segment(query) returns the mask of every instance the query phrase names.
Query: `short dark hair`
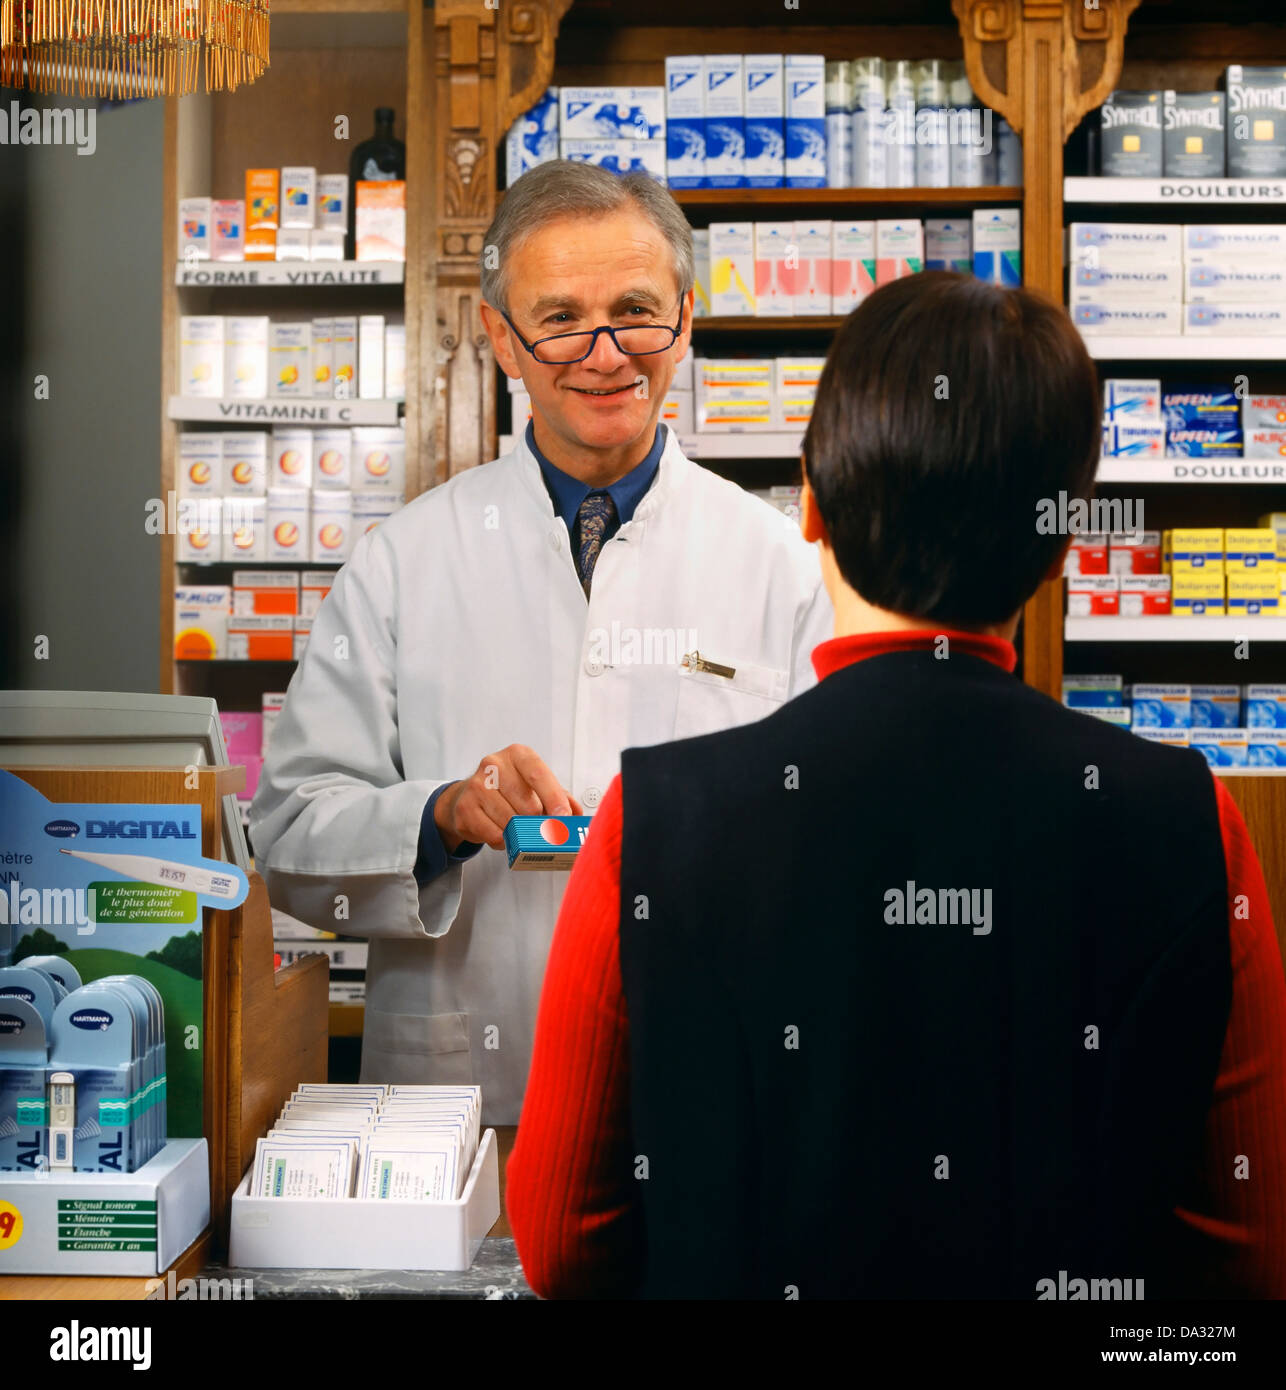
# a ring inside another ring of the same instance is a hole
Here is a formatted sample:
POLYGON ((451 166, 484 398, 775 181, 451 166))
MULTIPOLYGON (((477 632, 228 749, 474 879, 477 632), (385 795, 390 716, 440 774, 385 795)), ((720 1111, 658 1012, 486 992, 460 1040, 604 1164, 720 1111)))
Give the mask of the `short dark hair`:
POLYGON ((872 293, 841 325, 827 358, 804 443, 805 471, 845 581, 867 602, 900 614, 972 627, 1005 621, 1035 592, 1066 538, 1037 532, 1040 500, 1090 496, 1101 445, 1101 406, 1096 369, 1064 308, 1027 289, 1003 289, 967 275, 934 270, 902 278, 872 293))

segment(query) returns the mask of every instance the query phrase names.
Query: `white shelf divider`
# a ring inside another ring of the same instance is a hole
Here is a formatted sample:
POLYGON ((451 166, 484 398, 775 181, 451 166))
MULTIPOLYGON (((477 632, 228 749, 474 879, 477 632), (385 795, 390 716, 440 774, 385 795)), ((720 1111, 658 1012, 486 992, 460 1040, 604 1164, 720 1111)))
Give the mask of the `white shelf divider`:
POLYGON ((316 398, 249 400, 218 398, 169 396, 167 407, 168 418, 181 422, 262 425, 345 426, 350 425, 397 426, 402 402, 395 400, 332 399, 316 398))
POLYGON ((1089 354, 1097 360, 1251 361, 1286 360, 1286 338, 1277 336, 1251 336, 1191 334, 1187 335, 1126 335, 1082 333, 1089 354))
POLYGON ((1214 615, 1185 617, 1159 615, 1139 618, 1107 617, 1065 618, 1064 638, 1068 642, 1221 642, 1231 644, 1239 640, 1286 642, 1286 618, 1279 617, 1214 615))
POLYGON ((1096 480, 1102 483, 1224 484, 1265 484, 1286 483, 1286 457, 1278 459, 1248 459, 1239 457, 1210 459, 1150 459, 1105 457, 1100 460, 1096 480))
POLYGON ((1064 201, 1068 203, 1208 205, 1241 204, 1286 204, 1286 180, 1269 178, 1170 178, 1152 179, 1105 177, 1067 177, 1064 181, 1064 201))
POLYGON ((175 265, 175 286, 201 288, 291 286, 297 287, 403 285, 405 280, 405 262, 349 261, 314 262, 296 261, 200 261, 180 262, 175 265))

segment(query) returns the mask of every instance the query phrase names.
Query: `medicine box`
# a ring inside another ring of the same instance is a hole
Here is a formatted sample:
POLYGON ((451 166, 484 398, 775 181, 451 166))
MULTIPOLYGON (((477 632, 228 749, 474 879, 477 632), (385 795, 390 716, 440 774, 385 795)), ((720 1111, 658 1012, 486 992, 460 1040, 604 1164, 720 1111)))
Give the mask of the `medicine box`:
POLYGON ((353 452, 351 477, 353 491, 374 491, 402 496, 406 490, 405 431, 398 427, 355 427, 352 431, 353 452))
POLYGON ((179 508, 177 533, 175 537, 175 558, 179 563, 198 564, 220 563, 223 559, 222 497, 199 496, 182 499, 179 508))
POLYGON ((221 490, 225 496, 263 497, 266 492, 267 468, 270 436, 262 431, 226 432, 217 436, 221 443, 222 477, 221 490))
POLYGON ((404 324, 388 323, 385 328, 384 339, 384 399, 405 400, 406 337, 404 324))
POLYGON ((1176 568, 1170 573, 1172 613, 1176 616, 1213 616, 1226 614, 1226 584, 1221 567, 1206 569, 1176 568))
POLYGON ((1115 616, 1119 614, 1120 596, 1120 577, 1115 575, 1087 575, 1082 574, 1069 577, 1067 583, 1068 605, 1068 617, 1115 616))
POLYGON ((977 278, 1002 286, 1016 287, 1022 284, 1021 253, 1021 214, 1019 208, 975 209, 972 220, 973 272, 977 278))
POLYGON ((705 188, 735 188, 744 186, 744 80, 742 54, 706 55, 703 60, 705 159, 705 188))
POLYGON ((1273 529, 1275 538, 1276 552, 1279 562, 1286 561, 1286 513, 1279 513, 1265 514, 1258 519, 1258 526, 1273 529))
POLYGON ((693 317, 709 317, 712 311, 709 228, 697 228, 692 231, 694 262, 694 280, 693 317))
POLYGON ((1128 730, 1130 726, 1130 709, 1106 706, 1081 708, 1079 712, 1088 715, 1112 726, 1128 730))
POLYGON ((234 615, 228 621, 228 657, 232 660, 291 660, 293 652, 293 615, 234 615))
POLYGON ((1276 616, 1280 610, 1280 591, 1279 578, 1275 566, 1271 569, 1262 571, 1240 569, 1230 570, 1226 575, 1227 609, 1229 615, 1264 616, 1276 616))
POLYGON ((400 495, 371 492, 356 492, 352 493, 352 519, 354 543, 394 513, 403 503, 400 495))
POLYGON ((1185 297, 1189 303, 1212 304, 1229 304, 1279 300, 1286 296, 1286 265, 1267 258, 1252 260, 1241 260, 1220 265, 1197 263, 1188 263, 1185 268, 1185 297))
POLYGON ((330 398, 334 391, 334 371, 333 348, 334 318, 323 317, 313 319, 311 324, 310 347, 310 360, 312 376, 311 393, 314 398, 330 398))
POLYGON ((926 270, 944 270, 971 273, 973 269, 973 246, 971 222, 958 219, 931 218, 925 220, 925 238, 924 261, 926 270))
POLYGON ((310 560, 314 563, 347 560, 351 553, 353 541, 353 496, 351 491, 318 492, 313 493, 312 502, 310 560))
POLYGON ((1208 424, 1166 429, 1166 457, 1171 458, 1222 458, 1243 456, 1243 438, 1240 426, 1234 423, 1222 425, 1213 421, 1208 424))
POLYGON ((313 441, 314 451, 313 486, 315 490, 348 490, 351 486, 352 442, 352 431, 348 428, 315 429, 313 441))
POLYGON ((232 590, 226 585, 176 586, 175 593, 174 655, 176 660, 225 658, 227 645, 227 622, 232 604, 232 590))
POLYGON ((1240 724, 1241 693, 1240 686, 1235 685, 1192 685, 1191 690, 1191 715, 1193 727, 1234 728, 1240 724))
POLYGON ((924 269, 923 223, 917 219, 889 219, 876 221, 876 282, 879 287, 924 269))
POLYGON ((1209 303, 1189 303, 1186 307, 1183 331, 1187 333, 1258 336, 1286 334, 1286 302, 1271 302, 1243 303, 1221 301, 1209 303))
POLYGON ((1212 224, 1192 223, 1183 227, 1184 260, 1188 264, 1210 263, 1226 265, 1234 261, 1280 257, 1286 253, 1286 223, 1246 223, 1212 224))
POLYGON ((292 649, 293 659, 297 662, 302 660, 309 636, 310 637, 313 623, 311 618, 297 616, 294 621, 293 645, 292 649))
POLYGON ((1238 425, 1241 403, 1235 391, 1218 387, 1174 386, 1163 391, 1161 399, 1163 417, 1167 426, 1177 428, 1191 425, 1212 423, 1238 425))
POLYGON ((1120 425, 1162 425, 1161 404, 1162 395, 1160 379, 1108 379, 1104 382, 1104 421, 1120 425))
POLYGON ((311 229, 295 228, 282 228, 276 232, 275 259, 279 262, 289 261, 306 262, 311 259, 311 240, 313 233, 311 229))
POLYGON ((289 561, 307 561, 309 549, 309 537, 310 493, 304 489, 274 487, 269 489, 267 496, 267 560, 272 562, 289 561))
POLYGON ((222 316, 180 316, 180 333, 179 394, 207 398, 218 398, 224 395, 224 320, 222 316))
POLYGON ((243 1268, 294 1268, 444 1270, 468 1270, 500 1212, 497 1147, 494 1128, 484 1132, 460 1198, 449 1202, 309 1198, 293 1199, 251 1197, 252 1170, 248 1171, 231 1198, 230 1265, 243 1268))
POLYGON ((1163 176, 1173 178, 1216 178, 1225 175, 1225 98, 1223 93, 1214 91, 1186 93, 1166 90, 1163 97, 1163 176))
POLYGON ((826 186, 826 170, 824 60, 822 55, 786 54, 784 61, 785 110, 785 180, 788 187, 817 188, 826 186))
POLYGON ((275 169, 247 169, 246 174, 246 233, 259 230, 275 230, 280 226, 279 189, 279 170, 275 169))
POLYGON ((356 181, 354 192, 356 207, 355 216, 356 260, 361 261, 404 261, 406 248, 406 180, 356 181))
POLYGON ((565 87, 559 90, 559 140, 661 140, 665 138, 665 88, 660 86, 640 87, 565 87))
POLYGON ((312 229, 316 224, 316 193, 317 177, 315 168, 306 166, 284 166, 281 170, 281 228, 312 229))
POLYGON ((1165 456, 1165 430, 1161 424, 1123 423, 1104 427, 1102 452, 1106 457, 1127 457, 1157 459, 1165 456))
POLYGON ((134 1172, 104 1173, 55 1171, 0 1173, 0 1203, 22 1214, 21 1238, 0 1244, 0 1275, 155 1276, 169 1269, 210 1223, 209 1157, 205 1138, 174 1138, 134 1172))
POLYGON ((299 615, 310 619, 314 618, 333 584, 334 572, 329 570, 304 570, 300 576, 300 600, 299 615))
POLYGON ((224 561, 261 563, 267 560, 266 496, 233 495, 223 497, 224 561))
POLYGON ((1172 614, 1172 579, 1170 575, 1148 573, 1144 574, 1125 573, 1120 575, 1120 597, 1119 611, 1121 617, 1166 616, 1172 614))
POLYGON ((289 489, 308 490, 312 484, 314 431, 305 427, 281 427, 272 431, 268 484, 268 489, 289 489))
POLYGON ((224 371, 225 393, 229 398, 263 400, 269 393, 269 368, 270 322, 268 316, 230 316, 224 319, 225 328, 224 371))
POLYGON ((312 327, 311 321, 297 322, 272 322, 269 327, 268 353, 269 373, 269 393, 273 398, 290 399, 312 397, 311 349, 312 327))
POLYGON ((1229 177, 1276 177, 1286 174, 1286 68, 1279 66, 1247 66, 1232 64, 1226 69, 1225 80, 1227 95, 1227 172, 1229 177))
POLYGON ((1086 222, 1070 224, 1069 233, 1069 262, 1075 266, 1086 265, 1109 268, 1181 262, 1183 258, 1183 228, 1177 224, 1086 222))
POLYGON ((695 434, 695 409, 693 392, 687 391, 672 391, 666 395, 659 418, 663 421, 678 435, 682 438, 695 434))
POLYGON ((276 240, 278 234, 276 228, 248 227, 244 239, 244 260, 249 261, 274 261, 276 257, 276 240))
POLYGON ((1069 290, 1071 303, 1109 301, 1118 299, 1128 301, 1181 301, 1184 296, 1184 267, 1175 261, 1152 266, 1145 265, 1106 267, 1085 264, 1072 266, 1069 272, 1069 290))
POLYGON ((1107 333, 1130 335, 1173 335, 1181 332, 1184 324, 1183 307, 1178 301, 1152 300, 1110 300, 1101 298, 1093 300, 1077 300, 1068 309, 1076 327, 1098 334, 1107 333))
POLYGON ((712 316, 753 316, 758 311, 754 290, 754 231, 752 222, 712 223, 709 228, 710 282, 711 312, 712 316))
POLYGON ((506 170, 506 187, 512 186, 528 169, 558 157, 559 120, 557 87, 549 87, 531 108, 514 122, 507 135, 505 148, 506 170))
POLYGON ((661 141, 599 139, 601 140, 560 140, 559 157, 569 161, 593 164, 619 176, 631 173, 643 173, 661 183, 665 183, 665 148, 661 141))
POLYGON ((333 394, 336 399, 356 399, 357 373, 357 344, 358 320, 356 316, 338 316, 332 319, 332 338, 331 342, 332 360, 333 394))
POLYGON ((1286 728, 1250 728, 1246 730, 1248 741, 1248 766, 1271 767, 1286 767, 1286 728))
POLYGON ((212 200, 207 197, 180 199, 178 248, 180 260, 186 264, 195 261, 206 261, 211 259, 212 245, 212 200))
POLYGON ((1188 748, 1190 739, 1190 729, 1170 727, 1163 728, 1149 727, 1136 727, 1131 729, 1135 735, 1149 741, 1169 746, 1188 748))
POLYGON ((263 715, 259 712, 233 711, 220 711, 220 719, 228 755, 235 760, 243 756, 261 757, 263 715))
POLYGON ((848 221, 832 220, 831 278, 832 314, 846 315, 866 298, 875 288, 876 266, 875 221, 848 221))
POLYGON ((666 172, 668 186, 673 189, 690 189, 704 186, 705 162, 704 95, 703 58, 699 55, 666 56, 665 62, 666 124, 666 172))
POLYGON ((1243 728, 1201 727, 1191 729, 1189 736, 1189 746, 1203 754, 1210 766, 1222 768, 1247 766, 1249 761, 1249 730, 1243 728))
POLYGON ((1163 170, 1162 93, 1158 90, 1140 91, 1113 91, 1100 108, 1101 174, 1113 177, 1160 178, 1163 170))
POLYGON ((358 396, 362 399, 382 399, 385 395, 384 372, 384 350, 385 320, 383 315, 360 315, 358 321, 358 396))
POLYGON ((1224 528, 1176 528, 1163 534, 1163 561, 1167 570, 1174 571, 1189 569, 1222 572, 1224 563, 1224 528))
POLYGON ((1112 533, 1109 537, 1109 572, 1124 575, 1158 575, 1162 573, 1161 549, 1161 533, 1154 531, 1140 531, 1131 533, 1112 533))
POLYGON ((345 252, 345 233, 338 229, 319 229, 315 228, 308 233, 308 259, 315 262, 339 262, 344 260, 345 252))
POLYGON ((300 610, 300 575, 294 571, 272 571, 238 570, 233 573, 233 612, 235 616, 296 615, 300 610))
POLYGON ((1072 537, 1065 561, 1064 574, 1069 577, 1074 576, 1106 575, 1110 572, 1108 537, 1106 533, 1082 532, 1072 537))
POLYGON ((794 287, 793 303, 795 316, 830 315, 832 311, 830 283, 832 231, 830 220, 805 221, 797 220, 794 224, 794 241, 798 250, 798 267, 794 287))
POLYGON ((792 316, 794 312, 794 295, 799 276, 800 248, 796 240, 794 222, 755 222, 753 226, 755 267, 754 290, 758 316, 792 316))
POLYGON ((571 870, 589 832, 592 818, 581 816, 514 815, 506 822, 503 833, 509 868, 513 870, 543 871, 548 870, 571 870))
POLYGON ((1286 428, 1286 395, 1257 395, 1245 396, 1242 402, 1242 422, 1243 432, 1248 434, 1256 430, 1278 430, 1286 428))
POLYGON ((1070 708, 1119 707, 1123 704, 1123 678, 1118 674, 1066 676, 1062 681, 1062 700, 1064 705, 1070 708))
POLYGON ((785 183, 785 111, 784 60, 782 55, 745 54, 743 58, 745 151, 744 162, 744 182, 746 187, 782 187, 785 183))
POLYGON ((1252 728, 1269 728, 1286 729, 1286 686, 1267 684, 1247 684, 1244 693, 1246 726, 1252 728))
POLYGON ((321 175, 317 180, 317 203, 316 228, 320 230, 335 230, 346 233, 349 195, 349 181, 347 173, 321 175))
POLYGON ((178 497, 207 496, 222 496, 225 490, 222 436, 217 433, 182 432, 180 436, 178 484, 178 497))
POLYGON ((212 205, 212 226, 211 259, 222 262, 243 260, 245 249, 245 208, 244 199, 230 200, 213 200, 212 205))
POLYGON ((1132 727, 1185 728, 1191 726, 1191 686, 1184 684, 1136 684, 1132 687, 1132 727))
POLYGON ((1225 528, 1225 570, 1253 570, 1276 569, 1276 536, 1273 527, 1257 527, 1253 528, 1225 528))

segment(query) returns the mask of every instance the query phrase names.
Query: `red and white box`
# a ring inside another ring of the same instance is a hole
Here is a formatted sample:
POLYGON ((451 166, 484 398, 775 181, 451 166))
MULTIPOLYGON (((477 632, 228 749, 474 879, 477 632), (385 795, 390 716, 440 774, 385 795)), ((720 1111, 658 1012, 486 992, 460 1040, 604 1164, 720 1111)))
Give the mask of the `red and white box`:
POLYGON ((1064 575, 1068 577, 1110 574, 1109 560, 1108 537, 1106 533, 1084 533, 1072 537, 1072 543, 1065 560, 1064 575))
POLYGON ((1069 576, 1067 583, 1068 602, 1067 615, 1074 618, 1082 617, 1117 616, 1120 610, 1120 577, 1115 574, 1069 576))
POLYGON ((296 615, 300 610, 300 588, 298 571, 270 571, 238 570, 233 572, 233 612, 237 617, 260 615, 296 615))
POLYGON ((310 620, 315 617, 323 601, 329 592, 335 577, 334 571, 326 570, 303 570, 301 577, 301 599, 298 614, 310 620))
POLYGON ((1171 587, 1171 576, 1163 574, 1126 574, 1119 576, 1120 592, 1119 611, 1121 617, 1166 616, 1172 614, 1171 587))
POLYGON ((1114 533, 1109 536, 1109 573, 1121 575, 1158 575, 1162 573, 1160 532, 1141 531, 1130 533, 1114 533))
POLYGON ((294 616, 288 615, 260 615, 256 616, 234 616, 228 619, 228 655, 231 660, 291 660, 293 655, 294 616))

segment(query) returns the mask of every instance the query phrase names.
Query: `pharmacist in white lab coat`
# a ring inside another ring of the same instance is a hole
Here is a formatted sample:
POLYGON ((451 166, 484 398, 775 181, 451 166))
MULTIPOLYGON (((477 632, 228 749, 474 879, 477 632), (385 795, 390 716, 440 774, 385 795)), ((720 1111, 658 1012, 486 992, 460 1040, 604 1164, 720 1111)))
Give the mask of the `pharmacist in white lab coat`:
POLYGON ((361 539, 320 610, 273 735, 251 816, 251 838, 274 905, 317 927, 370 938, 362 1080, 405 1083, 480 1083, 489 1124, 518 1122, 546 958, 567 874, 508 871, 501 830, 512 814, 591 814, 618 768, 620 750, 756 721, 814 682, 810 651, 831 634, 832 614, 813 547, 772 507, 688 460, 658 413, 689 342, 694 282, 691 235, 683 213, 665 190, 641 176, 622 180, 596 167, 558 161, 532 169, 508 191, 483 248, 483 317, 500 366, 529 391, 535 419, 509 453, 421 495, 361 539), (552 337, 599 329, 572 349, 552 337))

